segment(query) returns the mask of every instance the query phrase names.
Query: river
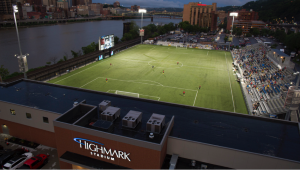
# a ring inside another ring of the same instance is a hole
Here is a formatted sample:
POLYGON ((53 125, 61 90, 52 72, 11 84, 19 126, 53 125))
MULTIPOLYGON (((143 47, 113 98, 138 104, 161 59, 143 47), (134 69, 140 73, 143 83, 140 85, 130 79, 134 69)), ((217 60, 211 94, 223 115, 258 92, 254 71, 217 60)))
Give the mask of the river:
MULTIPOLYGON (((141 19, 131 19, 129 20, 111 20, 95 21, 76 23, 71 23, 46 26, 23 28, 19 28, 19 32, 22 51, 23 54, 29 53, 28 62, 29 69, 46 65, 50 58, 54 56, 58 57, 60 59, 67 53, 69 58, 73 57, 70 50, 77 51, 81 50, 81 47, 89 45, 92 42, 97 42, 100 36, 112 34, 121 38, 123 34, 123 22, 136 21, 137 25, 141 25, 141 19)), ((13 55, 19 54, 19 50, 16 29, 0 29, 0 66, 2 65, 9 70, 10 73, 17 72, 19 71, 17 58, 13 55)), ((152 23, 166 24, 171 22, 176 23, 181 22, 181 19, 154 18, 152 23)), ((151 19, 143 19, 143 26, 147 25, 151 23, 151 19)))

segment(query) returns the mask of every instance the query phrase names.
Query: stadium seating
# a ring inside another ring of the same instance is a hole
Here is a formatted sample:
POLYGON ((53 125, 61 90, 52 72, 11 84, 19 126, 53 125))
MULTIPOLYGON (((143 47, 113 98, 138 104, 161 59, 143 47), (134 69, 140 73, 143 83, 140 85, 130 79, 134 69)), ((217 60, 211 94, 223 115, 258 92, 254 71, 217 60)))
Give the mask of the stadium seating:
POLYGON ((288 110, 284 105, 284 100, 281 98, 283 94, 287 92, 289 88, 291 80, 295 80, 295 76, 293 75, 293 71, 288 68, 280 68, 273 63, 269 58, 267 54, 270 49, 259 43, 249 46, 245 47, 241 49, 234 49, 232 52, 234 63, 234 65, 239 68, 237 70, 242 74, 240 74, 243 79, 242 88, 246 93, 245 94, 250 96, 252 105, 254 107, 250 109, 256 110, 257 116, 262 116, 269 117, 270 115, 286 113, 288 110))

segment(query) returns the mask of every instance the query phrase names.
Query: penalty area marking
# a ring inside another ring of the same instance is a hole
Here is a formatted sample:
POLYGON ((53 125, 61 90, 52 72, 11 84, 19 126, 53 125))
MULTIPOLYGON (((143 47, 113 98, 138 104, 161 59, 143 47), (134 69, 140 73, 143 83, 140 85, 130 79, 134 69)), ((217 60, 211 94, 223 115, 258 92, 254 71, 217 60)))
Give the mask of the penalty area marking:
MULTIPOLYGON (((150 97, 157 98, 157 101, 160 101, 160 97, 147 95, 142 94, 138 93, 140 97, 141 96, 146 96, 150 97)), ((113 91, 115 94, 116 91, 120 91, 118 90, 109 90, 106 92, 110 93, 108 92, 113 91)), ((131 93, 133 92, 128 92, 131 93)), ((120 94, 119 93, 119 95, 120 95, 120 94)))
MULTIPOLYGON (((195 104, 198 92, 198 90, 189 89, 176 87, 168 86, 163 85, 159 83, 157 83, 161 85, 147 83, 137 82, 140 81, 149 81, 151 80, 124 80, 109 78, 106 79, 111 80, 121 81, 135 83, 145 84, 149 85, 158 86, 170 88, 185 90, 193 91, 196 92, 196 93, 193 105, 192 106, 196 105, 195 104)), ((97 78, 89 82, 82 86, 81 87, 87 86, 86 85, 91 83, 100 78, 107 78, 105 77, 97 77, 97 78)), ((113 90, 110 90, 106 92, 112 91, 113 90)), ((154 82, 154 81, 150 81, 152 82, 154 82)))

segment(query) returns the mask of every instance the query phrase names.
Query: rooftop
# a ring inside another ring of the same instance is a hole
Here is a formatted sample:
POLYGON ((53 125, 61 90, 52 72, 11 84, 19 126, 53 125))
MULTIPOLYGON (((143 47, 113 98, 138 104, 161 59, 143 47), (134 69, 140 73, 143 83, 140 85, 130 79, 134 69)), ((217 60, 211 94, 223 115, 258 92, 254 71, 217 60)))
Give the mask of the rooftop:
POLYGON ((142 121, 144 127, 149 117, 154 113, 165 115, 166 123, 175 115, 173 128, 169 136, 183 139, 240 150, 300 162, 300 138, 298 124, 284 121, 257 117, 227 112, 194 107, 136 98, 82 89, 26 80, 22 80, 5 86, 0 86, 0 100, 49 111, 62 114, 72 108, 75 101, 81 102, 85 99, 87 105, 96 106, 104 100, 112 101, 112 105, 121 109, 121 118, 131 110, 138 111, 143 113, 142 121))
POLYGON ((291 57, 278 49, 273 49, 271 50, 275 52, 279 55, 285 57, 291 57))

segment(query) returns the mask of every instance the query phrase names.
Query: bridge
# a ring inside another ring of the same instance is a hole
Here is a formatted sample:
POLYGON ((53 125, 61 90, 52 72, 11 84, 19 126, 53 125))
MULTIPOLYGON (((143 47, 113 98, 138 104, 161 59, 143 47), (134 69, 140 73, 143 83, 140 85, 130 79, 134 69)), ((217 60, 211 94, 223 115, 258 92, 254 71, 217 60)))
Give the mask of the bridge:
POLYGON ((288 34, 288 30, 292 29, 294 30, 294 34, 295 33, 299 32, 300 25, 286 24, 287 25, 277 24, 272 24, 268 25, 272 28, 269 28, 273 31, 275 31, 279 29, 284 29, 286 34, 287 32, 288 34))

